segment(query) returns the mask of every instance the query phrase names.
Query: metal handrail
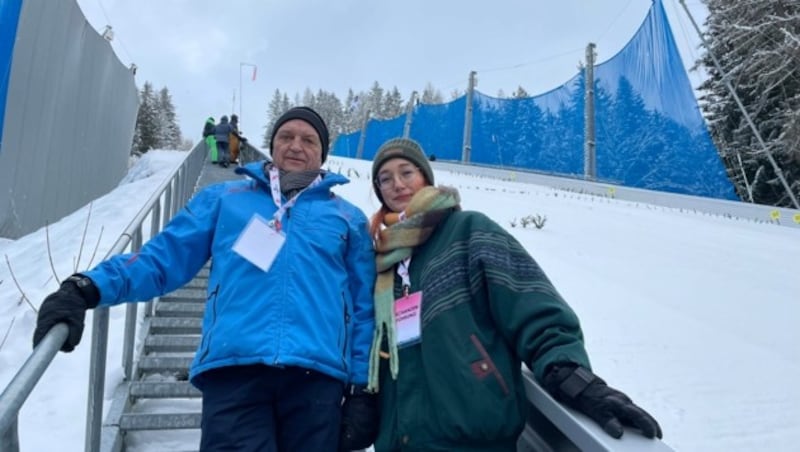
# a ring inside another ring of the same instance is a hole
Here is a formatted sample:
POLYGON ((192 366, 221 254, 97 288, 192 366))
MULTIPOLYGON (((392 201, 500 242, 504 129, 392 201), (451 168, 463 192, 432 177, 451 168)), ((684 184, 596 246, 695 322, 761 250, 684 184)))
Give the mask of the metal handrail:
MULTIPOLYGON (((152 220, 148 238, 156 235, 174 214, 187 202, 194 190, 207 154, 205 145, 202 141, 188 153, 180 166, 162 183, 120 236, 103 259, 123 252, 131 245, 131 252, 138 251, 144 241, 142 225, 149 216, 152 220)), ((18 452, 19 445, 17 424, 19 413, 25 401, 38 383, 68 336, 67 324, 61 323, 53 327, 45 336, 0 395, 0 452, 18 452)), ((87 407, 85 451, 95 452, 99 450, 103 407, 103 397, 108 336, 109 308, 102 307, 94 310, 87 407)), ((135 323, 133 328, 126 329, 123 347, 123 365, 125 378, 129 378, 134 356, 126 350, 132 350, 135 337, 135 323)))
POLYGON ((7 452, 14 452, 18 451, 17 420, 19 411, 27 398, 67 338, 68 334, 68 326, 64 323, 59 323, 53 327, 47 335, 43 338, 11 381, 0 396, 0 451, 7 452))
POLYGON ((598 451, 631 452, 672 452, 673 450, 668 444, 659 439, 649 439, 633 431, 628 431, 619 439, 613 438, 604 432, 601 427, 584 415, 563 405, 551 397, 542 387, 537 384, 531 371, 523 365, 523 383, 529 404, 528 417, 525 430, 520 438, 518 450, 598 451))

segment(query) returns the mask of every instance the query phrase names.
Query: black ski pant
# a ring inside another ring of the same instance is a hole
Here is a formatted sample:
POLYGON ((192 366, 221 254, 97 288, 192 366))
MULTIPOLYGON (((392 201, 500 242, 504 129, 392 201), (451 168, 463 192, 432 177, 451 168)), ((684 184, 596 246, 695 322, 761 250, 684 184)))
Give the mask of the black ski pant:
POLYGON ((195 379, 203 394, 200 452, 241 451, 264 452, 293 452, 298 451, 337 452, 341 415, 341 406, 344 384, 340 381, 318 372, 297 367, 275 367, 263 365, 225 367, 204 372, 195 379))

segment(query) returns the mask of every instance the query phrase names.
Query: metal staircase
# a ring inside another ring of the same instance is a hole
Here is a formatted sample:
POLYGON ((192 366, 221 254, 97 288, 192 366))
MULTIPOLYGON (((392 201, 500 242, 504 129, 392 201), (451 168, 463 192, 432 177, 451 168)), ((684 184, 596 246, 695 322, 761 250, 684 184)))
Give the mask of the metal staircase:
POLYGON ((154 305, 154 314, 146 318, 142 330, 143 340, 140 345, 139 356, 130 381, 118 388, 102 429, 101 450, 106 451, 165 450, 198 450, 200 441, 201 403, 201 393, 188 382, 188 369, 200 341, 201 323, 205 305, 209 270, 207 265, 184 287, 160 298, 154 305))

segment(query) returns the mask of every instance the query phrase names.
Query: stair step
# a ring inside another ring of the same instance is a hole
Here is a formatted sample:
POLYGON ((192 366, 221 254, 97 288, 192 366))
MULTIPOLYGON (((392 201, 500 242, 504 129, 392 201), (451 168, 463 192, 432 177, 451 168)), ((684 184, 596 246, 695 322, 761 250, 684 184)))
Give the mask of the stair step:
POLYGON ((198 398, 202 396, 201 392, 187 381, 169 382, 153 382, 140 381, 131 383, 130 392, 130 396, 138 398, 198 398))
POLYGON ((176 302, 160 303, 156 304, 156 316, 164 318, 165 317, 183 317, 202 318, 205 310, 205 303, 187 302, 176 302))
POLYGON ((199 429, 201 422, 201 413, 177 413, 155 414, 136 414, 123 414, 120 419, 120 423, 119 427, 123 430, 162 430, 185 429, 199 429))
POLYGON ((207 292, 205 288, 181 288, 167 294, 160 298, 160 302, 189 301, 198 301, 205 302, 207 298, 207 292))
POLYGON ((208 285, 208 278, 206 277, 200 278, 202 277, 195 277, 181 288, 195 289, 199 288, 204 290, 208 285))
POLYGON ((148 357, 139 358, 139 370, 146 373, 150 372, 167 373, 182 373, 187 371, 194 357, 148 357))
POLYGON ((168 318, 152 317, 150 325, 150 334, 194 334, 198 335, 201 334, 202 323, 202 319, 198 318, 168 318))
POLYGON ((145 346, 144 353, 147 354, 155 352, 195 352, 199 346, 201 338, 197 335, 148 335, 145 339, 145 346))

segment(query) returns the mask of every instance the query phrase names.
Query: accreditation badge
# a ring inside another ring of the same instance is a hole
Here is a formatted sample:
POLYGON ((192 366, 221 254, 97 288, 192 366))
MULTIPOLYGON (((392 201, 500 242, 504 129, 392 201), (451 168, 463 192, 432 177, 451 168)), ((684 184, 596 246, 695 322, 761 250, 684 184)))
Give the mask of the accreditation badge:
POLYGON ((285 236, 281 233, 279 229, 273 226, 262 217, 255 214, 233 245, 233 251, 266 273, 270 268, 285 241, 285 236))
POLYGON ((407 295, 396 300, 394 304, 396 343, 398 348, 414 344, 421 340, 421 312, 422 292, 418 291, 407 295))

